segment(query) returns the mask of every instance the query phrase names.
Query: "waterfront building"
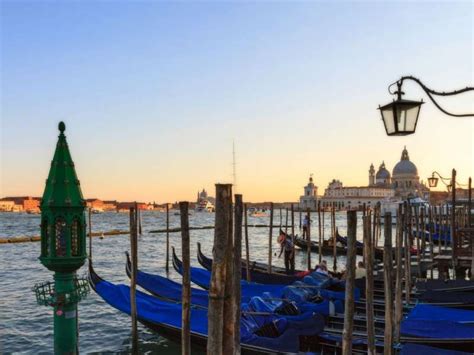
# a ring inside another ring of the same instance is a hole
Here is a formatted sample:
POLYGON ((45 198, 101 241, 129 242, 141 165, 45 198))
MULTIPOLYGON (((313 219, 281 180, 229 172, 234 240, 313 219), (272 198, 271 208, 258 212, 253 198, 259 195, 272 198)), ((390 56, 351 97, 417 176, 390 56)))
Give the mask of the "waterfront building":
POLYGON ((148 210, 148 205, 147 203, 137 202, 118 202, 116 208, 118 212, 129 212, 130 208, 135 208, 135 207, 139 210, 148 210))
POLYGON ((3 212, 11 212, 13 211, 15 206, 15 202, 11 200, 2 200, 4 199, 0 200, 0 211, 3 212))
POLYGON ((103 200, 103 205, 102 207, 104 211, 115 211, 117 207, 117 201, 115 200, 105 200, 104 202, 103 200))
POLYGON ((95 198, 91 198, 93 199, 86 199, 86 201, 87 207, 94 211, 98 211, 100 212, 104 211, 104 203, 102 200, 95 198))
POLYGON ((410 161, 408 152, 405 146, 402 152, 401 159, 395 166, 391 175, 383 161, 376 172, 373 164, 370 165, 369 172, 369 182, 368 186, 344 186, 341 181, 334 179, 329 183, 321 200, 322 207, 327 208, 333 206, 338 209, 358 209, 362 208, 364 204, 368 207, 374 207, 378 202, 382 203, 391 200, 403 201, 409 198, 414 198, 419 197, 426 200, 429 199, 429 190, 419 178, 416 165, 410 161))
POLYGON ((301 197, 300 195, 299 208, 301 210, 305 210, 309 209, 313 211, 317 210, 317 202, 318 204, 317 191, 318 187, 314 184, 312 175, 311 173, 308 184, 304 187, 304 193, 301 197))
POLYGON ((325 190, 324 195, 321 200, 321 205, 325 208, 334 207, 337 209, 358 209, 362 208, 364 204, 368 207, 372 207, 385 199, 393 197, 395 192, 390 186, 386 186, 382 184, 369 186, 343 186, 343 183, 339 180, 333 179, 325 190))
MULTIPOLYGON (((24 211, 27 212, 39 212, 39 207, 41 198, 37 197, 25 196, 18 196, 14 197, 6 197, 1 199, 1 201, 13 201, 14 207, 13 205, 9 211, 18 212, 24 211)), ((5 204, 9 206, 9 203, 5 204)))

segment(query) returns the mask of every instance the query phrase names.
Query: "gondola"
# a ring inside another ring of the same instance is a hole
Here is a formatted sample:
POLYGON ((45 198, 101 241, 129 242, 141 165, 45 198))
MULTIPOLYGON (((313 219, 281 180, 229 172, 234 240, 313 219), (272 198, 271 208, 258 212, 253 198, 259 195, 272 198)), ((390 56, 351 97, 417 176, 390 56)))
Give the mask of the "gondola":
MULTIPOLYGON (((258 320, 253 316, 242 315, 241 328, 242 352, 253 354, 283 353, 305 351, 307 339, 317 336, 324 327, 324 318, 317 314, 308 314, 306 318, 292 321, 275 315, 267 316, 258 316, 258 320)), ((136 290, 137 318, 141 323, 165 337, 173 341, 181 341, 181 305, 157 299, 157 298, 136 290)), ((90 285, 101 298, 115 308, 130 315, 130 287, 125 285, 116 285, 106 281, 98 276, 90 263, 89 272, 90 285)), ((191 308, 190 324, 192 345, 197 348, 205 349, 207 342, 207 309, 191 308)))
MULTIPOLYGON (((287 275, 286 273, 278 272, 280 270, 275 268, 275 272, 269 273, 267 271, 263 271, 259 268, 256 268, 256 264, 251 264, 250 269, 251 278, 252 282, 264 284, 276 284, 283 285, 290 284, 296 281, 301 280, 301 277, 295 274, 291 275, 287 275)), ((200 243, 198 243, 198 256, 197 254, 198 261, 205 269, 211 271, 212 269, 212 259, 205 256, 202 252, 200 243)), ((247 270, 245 264, 242 268, 242 279, 245 279, 247 270)))
POLYGON ((432 291, 455 292, 469 292, 474 291, 474 281, 470 280, 464 280, 460 279, 452 280, 428 279, 424 279, 420 280, 416 280, 415 287, 419 292, 428 291, 432 291))
MULTIPOLYGON (((441 233, 437 232, 435 232, 431 234, 431 241, 432 241, 434 245, 450 245, 451 243, 451 239, 450 232, 441 233)), ((418 236, 428 242, 429 242, 430 238, 430 232, 426 230, 420 230, 422 231, 418 231, 418 236)), ((413 239, 416 237, 417 233, 416 229, 413 229, 410 237, 413 239)))
MULTIPOLYGON (((404 319, 401 326, 401 342, 429 344, 437 347, 455 349, 466 351, 474 351, 474 312, 447 308, 423 304, 419 304, 414 307, 404 319)), ((319 334, 320 342, 323 337, 329 340, 333 337, 340 337, 343 323, 343 319, 336 317, 326 317, 326 325, 323 333, 319 334)), ((354 326, 354 335, 359 337, 358 341, 363 343, 363 335, 365 324, 361 319, 355 319, 354 326)), ((377 339, 381 342, 383 339, 383 320, 378 320, 377 333, 377 339)), ((154 292, 161 293, 165 287, 160 287, 154 292)), ((174 299, 178 298, 178 295, 174 295, 174 299)), ((318 342, 317 346, 322 346, 318 342)))
MULTIPOLYGON (((428 304, 436 306, 465 309, 474 309, 474 293, 449 293, 441 291, 427 291, 422 293, 415 293, 411 296, 413 300, 407 307, 407 310, 414 307, 419 303, 428 304)), ((343 283, 332 279, 322 279, 329 282, 330 287, 320 286, 320 281, 315 280, 313 276, 306 276, 304 279, 294 282, 299 288, 310 287, 315 287, 320 288, 319 292, 322 297, 341 300, 345 298, 345 293, 343 283)), ((287 285, 272 285, 258 284, 241 280, 242 286, 249 295, 256 296, 266 292, 275 292, 281 294, 287 285)), ((209 289, 210 275, 210 271, 203 269, 191 267, 191 281, 205 289, 209 289)), ((356 307, 365 308, 364 290, 365 284, 365 279, 357 279, 355 292, 356 300, 356 307)), ((385 302, 382 290, 376 290, 374 302, 375 312, 380 315, 384 315, 384 308, 385 302)), ((177 256, 173 247, 172 254, 173 266, 178 273, 182 273, 182 262, 177 256)), ((292 290, 293 294, 298 292, 296 290, 292 290)), ((323 278, 323 275, 318 275, 319 278, 323 278)), ((292 296, 299 297, 297 294, 292 296)))
MULTIPOLYGON (((338 233, 336 236, 336 255, 347 255, 347 238, 340 236, 338 233)), ((332 240, 324 240, 321 249, 322 255, 333 255, 334 251, 334 248, 332 240)), ((303 250, 308 250, 308 242, 303 238, 296 236, 294 239, 294 244, 303 250)), ((383 249, 379 248, 374 248, 374 258, 377 260, 383 260, 383 249)), ((310 241, 310 247, 312 252, 319 253, 319 242, 314 240, 310 241)), ((356 251, 357 255, 363 255, 363 245, 360 241, 356 241, 356 251)))
MULTIPOLYGON (((202 251, 201 243, 197 241, 197 255, 198 261, 205 269, 212 270, 212 259, 208 258, 202 251)), ((268 264, 260 262, 254 261, 249 261, 249 267, 250 271, 256 270, 266 272, 268 269, 268 264)), ((285 267, 273 266, 272 264, 272 273, 281 274, 287 275, 285 267)), ((246 274, 246 260, 242 257, 242 262, 243 266, 242 269, 244 269, 246 274)), ((303 270, 295 269, 293 276, 298 273, 303 272, 303 270)))
MULTIPOLYGON (((180 301, 182 294, 182 285, 163 276, 147 273, 137 269, 137 284, 150 293, 160 298, 173 301, 180 301)), ((282 303, 280 309, 283 311, 293 308, 296 303, 278 298, 283 289, 279 289, 272 287, 265 289, 260 289, 256 292, 242 284, 241 295, 241 302, 250 304, 261 301, 254 301, 255 298, 276 303, 282 303)), ((298 304, 299 309, 303 312, 310 311, 319 313, 326 316, 333 312, 337 312, 341 313, 343 310, 343 302, 340 300, 331 301, 320 298, 311 302, 307 302, 298 304)), ((196 288, 192 288, 191 293, 191 303, 200 306, 207 307, 208 303, 208 291, 196 288)), ((130 278, 131 272, 131 263, 127 253, 127 258, 126 273, 130 278)))

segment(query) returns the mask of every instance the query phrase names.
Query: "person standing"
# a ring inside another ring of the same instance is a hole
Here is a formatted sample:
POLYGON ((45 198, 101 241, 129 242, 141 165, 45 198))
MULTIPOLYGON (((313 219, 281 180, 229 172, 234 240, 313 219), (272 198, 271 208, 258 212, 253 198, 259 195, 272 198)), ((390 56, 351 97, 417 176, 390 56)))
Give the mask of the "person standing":
POLYGON ((285 269, 287 274, 293 274, 295 269, 294 257, 293 246, 293 242, 291 236, 281 231, 280 233, 279 240, 281 247, 279 256, 279 259, 284 252, 284 257, 285 269))
POLYGON ((303 239, 306 239, 308 235, 310 225, 310 221, 308 216, 307 214, 304 218, 303 223, 303 239))

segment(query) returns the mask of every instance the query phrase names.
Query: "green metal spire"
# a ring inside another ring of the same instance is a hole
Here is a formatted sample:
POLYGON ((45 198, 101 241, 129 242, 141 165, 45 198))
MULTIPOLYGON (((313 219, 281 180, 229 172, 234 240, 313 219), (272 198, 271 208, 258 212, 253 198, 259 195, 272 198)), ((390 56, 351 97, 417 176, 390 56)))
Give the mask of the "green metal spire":
POLYGON ((49 270, 63 272, 75 271, 82 266, 86 258, 86 225, 84 212, 86 204, 82 194, 79 182, 64 133, 66 127, 64 123, 60 122, 58 127, 60 132, 57 144, 40 207, 42 214, 42 228, 41 232, 42 248, 40 260, 49 270))
POLYGON ((34 287, 38 303, 51 306, 54 310, 54 354, 78 354, 77 303, 88 294, 87 280, 77 278, 76 271, 84 264, 86 257, 86 242, 85 203, 64 133, 66 127, 62 121, 58 126, 60 133, 40 207, 41 211, 41 254, 39 259, 44 266, 54 272, 54 283, 48 282, 38 284, 34 287))
POLYGON ((64 123, 60 122, 58 126, 60 133, 48 178, 46 181, 46 185, 41 203, 41 207, 81 207, 85 205, 79 182, 64 133, 66 128, 64 123))

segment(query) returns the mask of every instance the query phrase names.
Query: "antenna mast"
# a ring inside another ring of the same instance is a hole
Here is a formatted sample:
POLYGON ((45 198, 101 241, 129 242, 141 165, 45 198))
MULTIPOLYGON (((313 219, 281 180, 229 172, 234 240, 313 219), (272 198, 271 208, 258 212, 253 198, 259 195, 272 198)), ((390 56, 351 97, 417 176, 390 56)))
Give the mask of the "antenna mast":
POLYGON ((235 148, 235 143, 233 140, 233 153, 232 151, 233 157, 233 164, 232 162, 233 168, 233 188, 235 194, 237 191, 237 186, 236 169, 236 165, 235 148))

